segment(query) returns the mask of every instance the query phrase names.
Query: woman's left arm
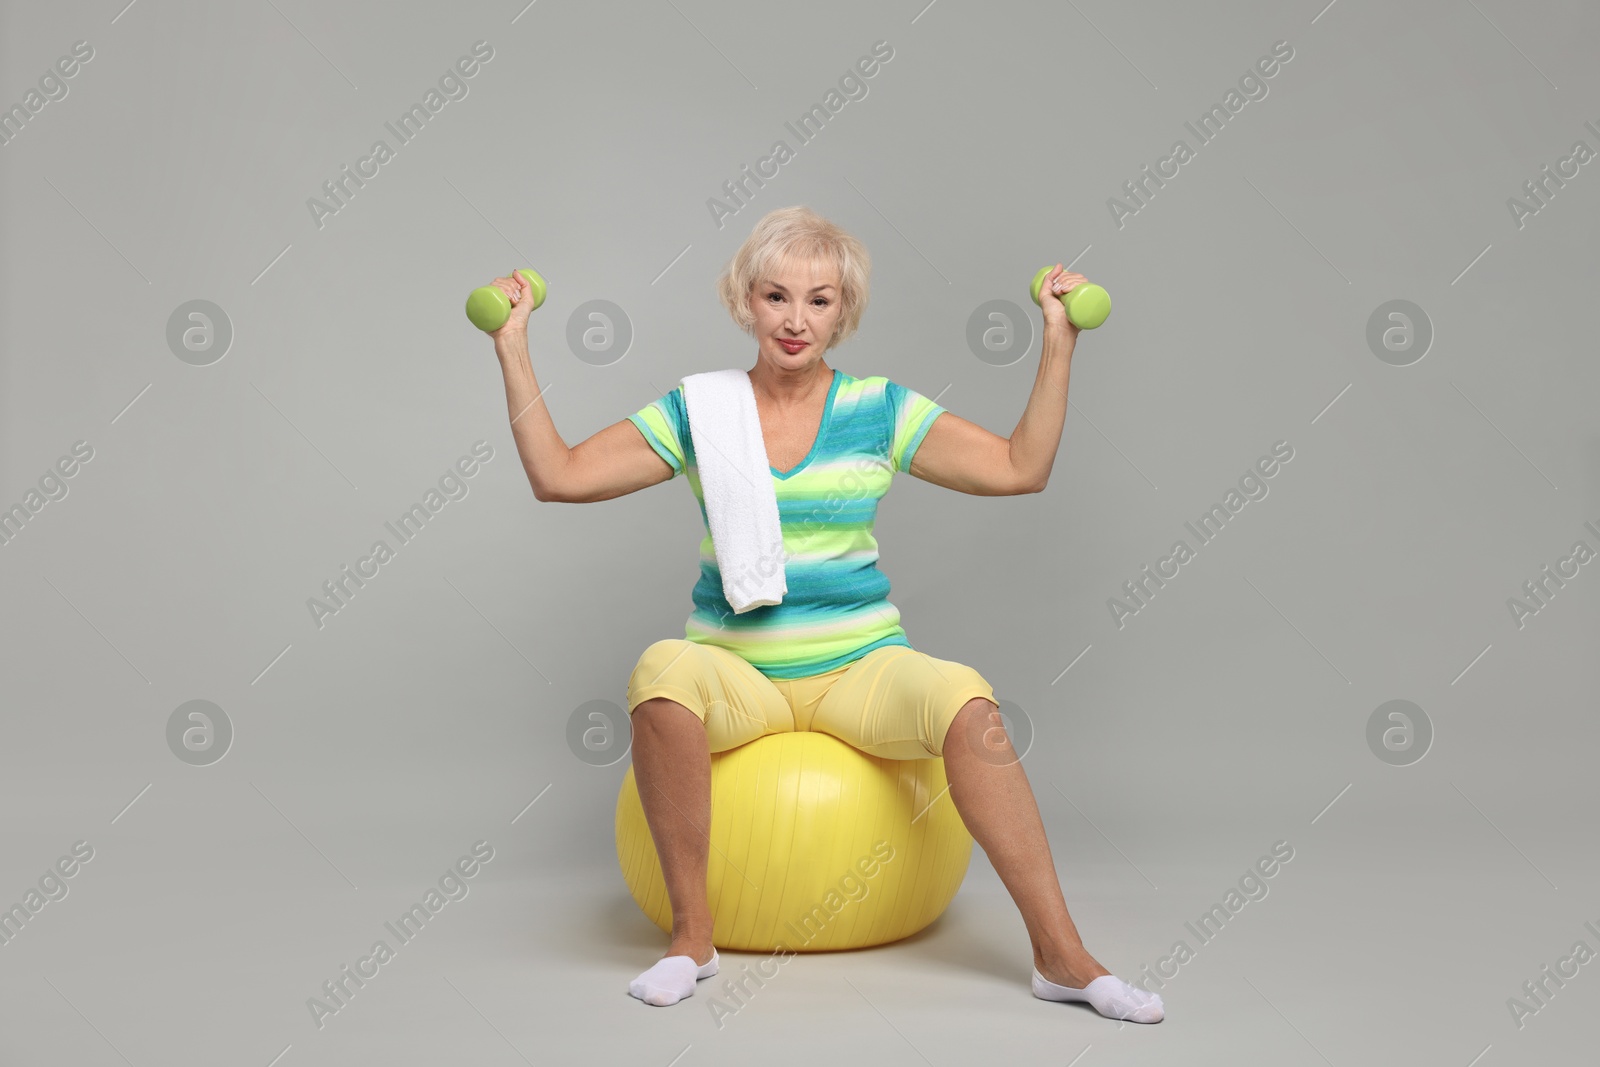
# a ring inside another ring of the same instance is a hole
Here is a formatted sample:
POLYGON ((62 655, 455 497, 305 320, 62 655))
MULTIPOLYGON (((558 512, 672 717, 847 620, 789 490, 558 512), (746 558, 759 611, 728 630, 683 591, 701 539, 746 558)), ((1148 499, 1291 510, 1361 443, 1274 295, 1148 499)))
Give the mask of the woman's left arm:
MULTIPOLYGON (((1047 310, 1039 369, 1025 410, 1010 439, 1011 460, 1020 477, 1038 493, 1047 485, 1062 435, 1068 404, 1068 385, 1071 359, 1079 329, 1071 323, 1060 300, 1047 298, 1044 302, 1047 310)), ((1085 281, 1082 276, 1064 275, 1065 292, 1085 281)))
MULTIPOLYGON (((1038 374, 1023 414, 1009 440, 947 412, 936 418, 914 456, 909 472, 923 480, 975 495, 1016 495, 1043 491, 1047 484, 1064 427, 1071 358, 1080 329, 1071 323, 1059 298, 1040 302, 1045 321, 1038 374)), ((1041 285, 1041 296, 1066 292, 1088 280, 1082 275, 1064 272, 1059 263, 1041 285)))

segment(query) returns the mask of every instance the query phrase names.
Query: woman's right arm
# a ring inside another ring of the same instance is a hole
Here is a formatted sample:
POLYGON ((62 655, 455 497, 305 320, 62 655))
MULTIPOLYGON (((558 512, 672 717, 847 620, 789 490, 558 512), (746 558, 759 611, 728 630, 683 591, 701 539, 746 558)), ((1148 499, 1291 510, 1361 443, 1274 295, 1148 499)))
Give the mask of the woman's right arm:
MULTIPOLYGON (((516 445, 536 499, 547 502, 589 502, 616 498, 672 478, 673 468, 654 451, 636 427, 626 419, 603 429, 570 449, 559 434, 543 400, 531 367, 525 326, 528 312, 514 306, 511 320, 491 334, 504 376, 509 416, 516 445)), ((521 279, 495 279, 509 291, 521 279)), ((526 288, 518 303, 527 306, 526 288)))

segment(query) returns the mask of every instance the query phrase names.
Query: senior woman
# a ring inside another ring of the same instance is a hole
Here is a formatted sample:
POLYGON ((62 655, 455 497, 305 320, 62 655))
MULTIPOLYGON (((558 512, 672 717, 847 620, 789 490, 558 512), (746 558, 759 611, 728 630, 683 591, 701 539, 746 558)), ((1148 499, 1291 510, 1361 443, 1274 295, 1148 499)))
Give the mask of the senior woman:
MULTIPOLYGON (((1157 1023, 1165 1014, 1160 997, 1115 977, 1087 951, 1068 912, 1030 784, 1002 726, 992 687, 975 669, 913 650, 891 602, 869 527, 896 470, 963 493, 992 496, 1040 492, 1046 487, 1063 428, 1071 353, 1078 333, 1058 299, 1043 299, 1044 336, 1039 370, 1022 418, 1010 438, 1000 437, 881 376, 858 379, 827 365, 825 353, 855 333, 868 299, 869 255, 857 239, 801 205, 773 211, 758 222, 719 280, 719 293, 735 322, 758 342, 755 366, 748 371, 777 496, 793 519, 781 518, 788 589, 780 602, 733 614, 715 559, 703 557, 684 638, 658 641, 646 649, 629 679, 628 702, 633 730, 632 760, 642 805, 662 866, 674 920, 666 954, 630 984, 629 994, 655 1006, 676 1003, 719 968, 707 895, 711 755, 781 730, 822 730, 876 757, 899 759, 943 757, 953 803, 974 840, 983 848, 1021 913, 1033 946, 1033 995, 1049 1000, 1087 1002, 1106 1017, 1157 1023), (826 496, 844 468, 859 474, 869 491, 847 508, 798 506, 826 496)), ((682 386, 571 448, 565 444, 544 404, 527 355, 526 325, 532 303, 528 284, 515 274, 493 280, 512 300, 511 318, 492 335, 503 372, 514 437, 537 500, 573 503, 613 499, 697 468, 682 386)), ((1060 294, 1087 280, 1056 265, 1045 279, 1046 292, 1060 294)))

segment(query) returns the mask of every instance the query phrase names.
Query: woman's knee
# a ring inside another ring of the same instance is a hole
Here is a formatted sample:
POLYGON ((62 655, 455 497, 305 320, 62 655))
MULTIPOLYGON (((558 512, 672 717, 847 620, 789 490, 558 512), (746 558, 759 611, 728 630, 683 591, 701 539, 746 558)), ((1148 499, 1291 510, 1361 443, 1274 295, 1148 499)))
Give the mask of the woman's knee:
POLYGON ((698 662, 696 645, 684 639, 665 639, 649 645, 640 656, 630 675, 627 687, 630 710, 637 701, 636 694, 649 687, 665 684, 683 687, 681 681, 674 680, 683 677, 686 670, 692 671, 698 662))
POLYGON ((697 725, 704 729, 704 719, 693 707, 669 697, 658 696, 644 699, 633 706, 629 713, 636 731, 641 728, 681 728, 697 725))
POLYGON ((960 707, 947 728, 939 751, 941 756, 948 757, 954 746, 961 746, 963 754, 970 753, 990 764, 1015 762, 1017 758, 996 702, 989 697, 975 697, 968 700, 960 707))

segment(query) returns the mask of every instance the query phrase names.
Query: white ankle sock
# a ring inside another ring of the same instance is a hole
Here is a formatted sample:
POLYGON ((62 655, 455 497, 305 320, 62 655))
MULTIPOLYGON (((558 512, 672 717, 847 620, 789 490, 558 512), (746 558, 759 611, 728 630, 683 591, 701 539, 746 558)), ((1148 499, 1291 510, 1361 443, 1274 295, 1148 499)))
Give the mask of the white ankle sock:
POLYGON ((630 982, 629 993, 649 1004, 660 1006, 672 1005, 695 992, 695 981, 717 975, 719 968, 719 955, 714 947, 712 958, 705 966, 698 966, 691 955, 677 955, 665 957, 630 982))
POLYGON ((1088 1001, 1102 1016, 1142 1023, 1158 1023, 1164 1016, 1164 1007, 1160 996, 1131 985, 1114 975, 1102 975, 1080 989, 1056 984, 1046 980, 1035 967, 1032 977, 1032 992, 1038 998, 1055 1001, 1088 1001))

